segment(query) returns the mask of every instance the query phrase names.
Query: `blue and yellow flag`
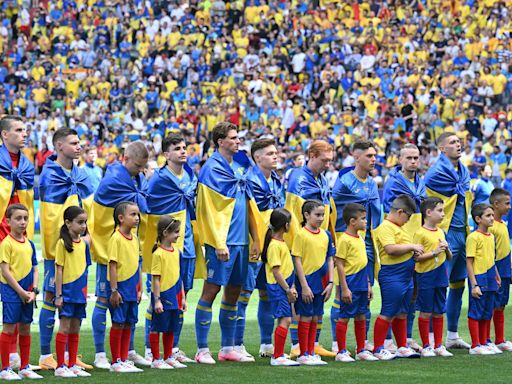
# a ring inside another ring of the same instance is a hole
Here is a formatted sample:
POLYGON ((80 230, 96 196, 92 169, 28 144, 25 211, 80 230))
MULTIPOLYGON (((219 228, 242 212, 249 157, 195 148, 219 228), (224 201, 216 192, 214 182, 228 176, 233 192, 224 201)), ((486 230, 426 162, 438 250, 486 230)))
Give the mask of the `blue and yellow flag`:
POLYGON ((141 213, 141 221, 139 227, 139 238, 142 245, 144 242, 145 221, 147 210, 147 181, 142 173, 132 177, 126 168, 122 163, 117 162, 108 167, 104 177, 95 193, 94 198, 93 207, 95 220, 92 235, 92 250, 93 260, 99 264, 108 265, 108 246, 109 240, 114 230, 114 221, 113 214, 115 206, 121 202, 126 201, 130 201, 137 204, 141 213))
MULTIPOLYGON (((165 166, 157 170, 148 182, 148 195, 147 199, 148 213, 145 240, 143 250, 143 271, 149 273, 151 268, 152 253, 152 249, 157 237, 157 227, 160 217, 164 215, 170 215, 181 222, 180 236, 176 245, 185 258, 195 258, 198 254, 201 261, 202 250, 198 240, 195 208, 195 204, 197 185, 197 178, 189 166, 185 164, 183 176, 179 177, 175 175, 165 166)), ((204 276, 204 271, 200 267, 205 264, 200 261, 196 265, 196 274, 198 278, 204 276)))
POLYGON ((56 245, 59 238, 60 227, 63 225, 63 214, 65 209, 70 206, 80 206, 85 209, 88 215, 88 223, 89 229, 94 228, 94 217, 92 209, 93 192, 93 188, 87 177, 86 173, 74 164, 71 170, 64 169, 60 164, 56 162, 57 156, 52 154, 47 160, 41 173, 39 181, 40 201, 41 239, 42 245, 43 257, 48 260, 54 260, 56 245))
POLYGON ((12 160, 8 151, 4 145, 0 145, 0 211, 4 217, 11 199, 14 195, 18 196, 19 202, 27 207, 29 211, 29 220, 27 228, 27 237, 33 240, 34 232, 34 196, 33 192, 34 178, 34 167, 27 157, 20 152, 19 164, 17 168, 13 168, 12 160))
POLYGON ((439 227, 446 232, 448 231, 454 214, 457 202, 464 201, 466 210, 466 217, 461 219, 467 225, 467 215, 470 211, 472 196, 470 190, 470 176, 466 167, 458 160, 457 170, 448 158, 442 153, 439 159, 427 172, 424 178, 428 196, 437 196, 442 199, 444 203, 444 208, 445 216, 439 227))
POLYGON ((410 218, 408 222, 402 228, 412 236, 422 225, 420 208, 422 200, 427 197, 425 184, 421 177, 416 172, 414 180, 410 180, 405 177, 401 171, 401 166, 397 166, 389 172, 388 177, 384 185, 383 196, 383 207, 385 215, 389 213, 393 201, 400 195, 404 194, 410 197, 415 201, 416 207, 416 211, 410 218))
POLYGON ((334 203, 332 202, 330 190, 326 178, 322 175, 315 177, 307 165, 305 165, 301 168, 294 169, 291 173, 289 177, 288 189, 286 193, 285 208, 289 210, 292 215, 292 219, 289 232, 285 235, 285 239, 289 248, 291 249, 293 238, 300 228, 302 220, 302 206, 306 200, 317 200, 323 203, 325 207, 325 213, 324 220, 321 226, 322 229, 331 231, 334 241, 333 225, 334 219, 333 211, 334 203))
POLYGON ((215 151, 202 168, 198 178, 197 211, 196 211, 199 235, 201 244, 210 246, 216 249, 226 249, 230 227, 236 202, 236 196, 244 194, 249 202, 248 206, 249 220, 255 220, 257 216, 257 207, 252 196, 251 189, 247 178, 248 160, 244 165, 239 156, 246 156, 241 154, 234 159, 239 167, 236 172, 223 156, 219 152, 215 151))

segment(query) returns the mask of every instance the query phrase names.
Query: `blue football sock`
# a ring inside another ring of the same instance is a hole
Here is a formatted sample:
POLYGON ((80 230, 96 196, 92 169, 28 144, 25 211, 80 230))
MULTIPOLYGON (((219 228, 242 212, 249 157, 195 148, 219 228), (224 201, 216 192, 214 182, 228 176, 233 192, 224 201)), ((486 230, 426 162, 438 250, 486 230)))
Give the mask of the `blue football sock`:
POLYGON ((258 312, 257 316, 260 329, 260 344, 272 344, 272 336, 274 328, 274 319, 272 313, 272 307, 268 297, 259 297, 258 312))
POLYGON ((151 331, 152 323, 152 312, 151 308, 147 308, 145 318, 145 338, 144 336, 145 343, 145 347, 147 348, 151 348, 149 337, 151 331))
POLYGON ((40 345, 41 355, 46 355, 51 354, 51 343, 53 334, 55 319, 55 314, 56 308, 53 303, 48 302, 44 301, 41 309, 39 318, 40 338, 40 345))
POLYGON ((292 345, 296 345, 299 343, 298 332, 298 320, 292 320, 290 327, 290 336, 292 345))
POLYGON ((387 340, 392 340, 393 338, 392 329, 391 325, 388 329, 388 331, 386 337, 387 340))
POLYGON ((105 342, 106 324, 107 304, 97 301, 94 308, 92 316, 92 324, 93 336, 95 347, 95 352, 98 353, 105 352, 105 342))
POLYGON ((371 319, 372 315, 371 312, 370 307, 369 305, 366 314, 366 340, 368 340, 368 334, 370 329, 371 323, 371 319))
POLYGON ((177 327, 174 333, 173 348, 178 348, 179 346, 180 336, 182 331, 184 320, 184 315, 183 311, 179 311, 177 327))
POLYGON ((250 299, 251 293, 242 292, 239 296, 237 306, 237 317, 235 335, 235 345, 242 345, 244 340, 245 327, 246 321, 246 310, 250 299))
POLYGON ((136 328, 136 323, 132 324, 131 325, 130 342, 129 347, 129 351, 131 351, 135 350, 134 345, 134 336, 136 328))
POLYGON ((416 311, 416 303, 414 302, 415 303, 411 303, 407 317, 407 338, 412 338, 412 334, 415 317, 416 311))
POLYGON ((340 307, 340 300, 336 299, 334 299, 333 306, 332 304, 330 315, 330 319, 332 335, 333 342, 337 342, 336 335, 336 324, 338 319, 340 307))
POLYGON ((203 300, 199 300, 196 310, 195 319, 196 338, 197 340, 198 348, 208 348, 208 339, 209 331, 211 326, 212 318, 212 303, 209 303, 203 300))
POLYGON ((323 324, 323 320, 322 318, 317 320, 317 326, 315 342, 318 343, 319 341, 322 328, 323 324))
POLYGON ((221 301, 221 307, 219 313, 219 322, 221 330, 221 347, 231 347, 235 345, 235 333, 237 326, 237 304, 231 304, 221 301))
POLYGON ((462 296, 464 291, 464 287, 459 288, 450 288, 449 290, 446 307, 447 325, 447 330, 451 332, 458 332, 458 321, 460 316, 462 303, 462 296))

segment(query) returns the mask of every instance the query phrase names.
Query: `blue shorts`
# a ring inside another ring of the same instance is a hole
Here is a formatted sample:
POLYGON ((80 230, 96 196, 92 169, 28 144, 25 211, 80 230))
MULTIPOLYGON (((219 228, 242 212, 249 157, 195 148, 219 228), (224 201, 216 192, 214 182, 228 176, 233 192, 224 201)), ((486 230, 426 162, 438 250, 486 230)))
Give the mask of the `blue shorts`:
POLYGON ((509 298, 511 279, 512 278, 502 278, 501 287, 499 287, 495 297, 495 308, 499 308, 504 307, 508 304, 509 298))
POLYGON ((151 332, 161 332, 163 333, 176 332, 178 325, 179 321, 180 311, 176 309, 177 310, 164 310, 161 314, 157 314, 157 313, 153 311, 152 315, 151 332))
POLYGON ((112 323, 125 324, 123 323, 136 324, 138 321, 138 303, 130 301, 131 302, 124 302, 114 309, 109 303, 109 308, 110 310, 112 323))
MULTIPOLYGON (((369 304, 368 295, 368 291, 352 291, 352 304, 345 304, 342 300, 340 305, 338 318, 348 319, 353 318, 357 315, 367 314, 369 304)), ((340 301, 342 296, 340 292, 340 301)), ((341 286, 340 289, 341 292, 341 286)))
POLYGON ((49 292, 55 294, 55 261, 53 260, 44 260, 44 273, 43 292, 49 292))
POLYGON ((427 313, 431 313, 442 314, 446 312, 446 295, 447 287, 435 287, 437 288, 418 289, 417 293, 416 306, 416 310, 427 313))
POLYGON ((308 304, 302 301, 301 293, 298 293, 298 298, 296 302, 295 301, 295 306, 296 314, 309 317, 310 316, 323 316, 324 312, 324 296, 320 294, 315 294, 312 303, 308 304))
POLYGON ((12 324, 20 323, 27 324, 32 323, 33 319, 33 310, 34 306, 33 303, 29 304, 25 304, 20 302, 3 302, 3 323, 12 324))
POLYGON ((271 298, 270 302, 272 310, 272 314, 275 319, 286 317, 292 317, 292 305, 288 301, 287 295, 284 295, 280 297, 271 298))
POLYGON ((476 320, 491 320, 492 318, 495 306, 495 301, 496 291, 488 291, 482 292, 483 294, 479 299, 475 299, 471 294, 471 290, 467 290, 469 291, 469 299, 468 318, 476 320))
POLYGON ((242 286, 244 282, 248 267, 248 246, 228 246, 229 254, 229 259, 226 261, 220 261, 217 257, 214 248, 208 245, 205 246, 206 256, 207 282, 213 284, 220 286, 232 285, 237 286, 242 286))
MULTIPOLYGON (((247 273, 242 286, 242 290, 252 292, 257 288, 257 279, 261 271, 265 269, 263 262, 248 262, 247 273)), ((265 285, 264 287, 263 289, 265 289, 265 285)))
POLYGON ((196 259, 194 258, 186 258, 180 257, 180 273, 184 288, 185 292, 190 291, 193 287, 195 269, 196 259))
POLYGON ((79 303, 68 303, 64 302, 63 307, 59 312, 59 318, 63 317, 70 318, 77 318, 82 319, 86 318, 86 305, 84 302, 83 304, 79 303))
POLYGON ((367 234, 365 238, 365 245, 368 258, 367 271, 370 284, 372 286, 374 285, 375 275, 375 264, 374 249, 373 242, 369 231, 367 234))
POLYGON ((465 280, 467 278, 466 263, 466 237, 467 235, 465 229, 456 230, 450 229, 446 236, 446 240, 450 246, 451 251, 453 256, 451 260, 448 261, 448 271, 450 283, 460 282, 465 280))
POLYGON ((382 306, 380 314, 387 317, 393 317, 402 313, 408 313, 410 307, 414 289, 411 286, 410 282, 387 282, 380 284, 382 306))
POLYGON ((268 290, 267 289, 266 271, 264 265, 260 268, 260 270, 256 278, 256 289, 264 291, 268 290))
POLYGON ((107 265, 99 264, 98 262, 96 270, 96 286, 95 295, 98 297, 107 298, 111 295, 108 294, 109 289, 109 283, 107 279, 107 265))

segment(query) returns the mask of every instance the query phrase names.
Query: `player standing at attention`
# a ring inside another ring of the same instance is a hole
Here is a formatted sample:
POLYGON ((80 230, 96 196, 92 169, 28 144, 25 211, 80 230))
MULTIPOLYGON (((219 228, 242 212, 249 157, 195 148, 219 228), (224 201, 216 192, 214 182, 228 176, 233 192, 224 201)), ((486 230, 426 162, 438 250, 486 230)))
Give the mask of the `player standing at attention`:
POLYGON ((290 253, 283 236, 289 229, 291 220, 291 214, 285 209, 281 208, 277 208, 271 213, 269 228, 266 234, 261 258, 265 265, 268 297, 272 310, 272 315, 277 321, 277 326, 274 332, 274 353, 271 359, 271 366, 295 366, 300 364, 287 358, 284 354, 286 340, 292 316, 292 304, 297 300, 297 292, 295 288, 295 278, 293 262, 290 253))
POLYGON ((60 230, 60 237, 56 249, 56 273, 55 282, 56 288, 55 305, 59 311, 60 324, 56 339, 57 368, 54 376, 61 377, 87 377, 92 376, 76 364, 79 342, 81 321, 86 317, 87 295, 87 282, 88 268, 91 263, 89 245, 82 236, 87 234, 87 215, 84 209, 77 206, 70 206, 63 212, 64 223, 60 230), (65 356, 66 346, 68 346, 69 358, 69 363, 65 364, 65 356))
POLYGON ((31 344, 30 325, 33 319, 33 308, 38 290, 38 275, 36 253, 34 243, 25 237, 28 221, 28 210, 23 204, 12 204, 7 208, 6 217, 6 223, 10 229, 10 234, 0 243, 0 257, 1 281, 0 290, 3 309, 3 329, 0 338, 0 351, 2 363, 2 370, 0 374, 0 379, 7 380, 19 380, 20 378, 41 379, 42 377, 31 370, 29 366, 30 348, 31 344), (18 325, 19 332, 19 342, 21 361, 19 376, 10 368, 10 355, 12 343, 17 344, 15 330, 18 325))
POLYGON ((356 341, 356 360, 377 361, 370 351, 365 350, 366 330, 366 322, 365 315, 368 309, 369 303, 373 296, 372 288, 369 282, 367 267, 368 261, 364 239, 357 233, 367 229, 366 209, 361 204, 351 203, 345 206, 343 212, 344 220, 347 226, 346 231, 340 235, 338 239, 335 260, 336 272, 339 276, 341 301, 336 328, 336 337, 338 345, 338 352, 335 361, 346 362, 354 362, 346 348, 346 336, 349 319, 353 317, 356 341))
POLYGON ((413 283, 412 279, 415 265, 413 255, 421 256, 424 252, 423 246, 419 244, 413 244, 409 235, 403 228, 416 209, 416 203, 408 195, 400 195, 392 203, 389 214, 380 226, 376 229, 375 234, 376 245, 379 253, 381 267, 378 276, 381 293, 382 306, 380 314, 375 321, 374 330, 374 344, 375 348, 374 355, 381 360, 389 360, 396 357, 407 358, 415 358, 421 356, 407 346, 407 316, 413 292, 413 283), (384 348, 384 340, 391 324, 398 350, 395 355, 384 348))
POLYGON ((321 229, 325 213, 325 207, 321 202, 313 200, 307 200, 302 207, 303 220, 301 229, 296 233, 292 249, 292 254, 296 271, 296 282, 298 297, 295 307, 296 312, 299 317, 298 331, 300 350, 300 355, 296 362, 305 365, 323 365, 328 364, 321 360, 320 355, 315 355, 314 351, 317 331, 317 321, 319 317, 323 316, 324 304, 330 297, 333 286, 333 257, 336 251, 334 247, 330 233, 321 229))
MULTIPOLYGON (((54 359, 51 352, 51 342, 54 328, 56 308, 54 304, 55 292, 55 252, 60 233, 60 228, 63 224, 63 213, 68 206, 82 206, 88 214, 90 226, 92 226, 92 210, 93 188, 84 171, 75 165, 75 161, 79 159, 81 152, 80 140, 76 131, 68 128, 61 128, 55 132, 52 139, 57 155, 52 155, 47 159, 40 176, 39 182, 40 198, 41 243, 44 262, 44 281, 43 286, 44 302, 40 312, 39 322, 41 355, 39 363, 42 369, 57 369, 57 363, 54 359)), ((93 369, 90 365, 82 363, 78 358, 76 364, 87 369, 93 369)))
POLYGON ((187 368, 172 355, 174 332, 176 331, 180 316, 186 309, 185 292, 180 273, 180 251, 174 247, 180 235, 180 221, 166 215, 161 217, 158 223, 156 242, 153 249, 151 272, 152 278, 152 296, 151 300, 153 308, 152 327, 150 335, 150 340, 153 359, 152 368, 160 369, 187 368), (160 333, 162 333, 164 356, 160 358, 160 333))
POLYGON ((138 320, 138 304, 141 298, 141 277, 139 243, 138 238, 132 231, 139 225, 140 215, 137 205, 132 202, 121 202, 114 208, 114 231, 108 244, 109 265, 108 272, 108 293, 112 323, 110 334, 110 344, 112 356, 111 372, 124 373, 142 372, 140 368, 135 367, 133 361, 128 360, 128 356, 131 336, 131 330, 138 320))
POLYGON ((448 336, 446 342, 447 349, 456 348, 469 349, 470 345, 461 338, 458 333, 458 326, 466 277, 466 241, 468 221, 468 215, 471 205, 470 178, 467 168, 461 163, 460 158, 462 153, 460 139, 452 132, 444 132, 437 140, 438 149, 441 153, 439 159, 427 172, 424 178, 428 195, 441 198, 444 202, 445 216, 439 228, 447 232, 446 239, 454 256, 448 265, 450 287, 447 300, 447 310, 448 336))
POLYGON ((447 260, 449 261, 452 256, 443 231, 437 227, 442 221, 444 217, 444 205, 442 199, 435 197, 428 197, 421 204, 421 210, 423 225, 413 234, 413 243, 420 244, 424 247, 424 254, 415 256, 416 263, 417 307, 420 312, 418 320, 419 331, 423 346, 421 357, 433 357, 437 356, 448 357, 454 356, 442 345, 444 316, 446 309, 446 292, 448 285, 447 260), (434 336, 434 345, 430 345, 429 336, 429 330, 431 321, 433 326, 434 336))
POLYGON ((505 307, 508 303, 511 280, 511 252, 509 232, 506 224, 501 218, 508 215, 510 208, 510 194, 507 190, 500 188, 495 188, 490 195, 490 202, 494 212, 494 221, 493 226, 489 228, 489 232, 493 234, 495 238, 496 248, 496 267, 501 280, 501 286, 498 290, 495 299, 495 307, 493 315, 495 334, 495 344, 501 351, 512 351, 512 343, 505 340, 505 323, 504 314, 505 307))
POLYGON ((471 288, 471 293, 469 297, 468 320, 468 327, 470 332, 472 344, 468 354, 479 355, 496 355, 495 347, 488 344, 490 325, 494 309, 496 293, 501 284, 500 277, 495 265, 495 239, 493 234, 489 232, 489 228, 493 226, 494 220, 494 211, 490 205, 483 203, 473 206, 471 213, 478 228, 468 236, 466 246, 468 281, 471 288))

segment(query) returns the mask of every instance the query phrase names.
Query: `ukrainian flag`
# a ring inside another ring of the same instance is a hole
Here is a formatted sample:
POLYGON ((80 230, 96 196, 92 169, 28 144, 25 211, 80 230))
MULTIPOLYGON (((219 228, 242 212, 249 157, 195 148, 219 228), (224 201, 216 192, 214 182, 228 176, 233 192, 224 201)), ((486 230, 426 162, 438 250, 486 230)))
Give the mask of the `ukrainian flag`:
POLYGON ((124 165, 118 162, 109 166, 94 196, 93 208, 95 220, 92 235, 92 249, 93 261, 100 264, 108 265, 108 244, 111 236, 114 230, 114 221, 113 214, 115 206, 119 203, 125 201, 130 201, 137 204, 141 213, 141 221, 139 227, 139 238, 142 245, 144 240, 143 236, 145 229, 145 222, 147 210, 147 205, 146 201, 147 193, 147 181, 142 173, 132 177, 124 165))
MULTIPOLYGON (((449 159, 442 153, 439 159, 427 172, 424 178, 428 196, 435 196, 441 198, 444 203, 444 208, 445 216, 442 222, 439 226, 443 231, 448 232, 456 206, 457 198, 464 199, 467 214, 471 208, 472 196, 470 189, 470 176, 466 167, 459 161, 456 170, 449 159)), ((467 216, 465 220, 467 223, 467 216)))
POLYGON ((11 157, 7 149, 4 145, 0 145, 0 211, 5 215, 11 199, 13 196, 17 195, 20 203, 26 206, 29 211, 29 220, 27 228, 27 237, 33 240, 34 230, 34 196, 33 192, 34 178, 34 167, 27 157, 20 152, 19 164, 17 168, 13 168, 11 157))
POLYGON ((70 206, 80 206, 85 209, 88 214, 88 222, 89 228, 94 228, 94 219, 92 210, 93 188, 85 172, 74 164, 71 170, 64 169, 61 165, 56 162, 57 155, 52 155, 47 160, 39 179, 41 230, 41 237, 43 257, 48 260, 54 260, 56 244, 59 238, 60 229, 63 224, 63 214, 66 208, 70 206))
POLYGON ((404 194, 410 197, 415 201, 416 207, 416 211, 410 218, 403 228, 412 238, 415 232, 420 228, 422 224, 420 208, 422 200, 427 197, 425 183, 416 172, 415 180, 408 180, 401 172, 401 166, 397 166, 390 171, 386 182, 384 186, 383 195, 383 207, 385 216, 389 213, 392 203, 398 196, 404 194))
POLYGON ((165 166, 157 170, 149 181, 147 202, 148 208, 147 224, 143 249, 143 271, 150 274, 152 259, 152 249, 157 237, 157 227, 160 217, 164 215, 170 215, 181 221, 180 236, 176 244, 178 249, 183 253, 185 246, 185 237, 190 236, 186 232, 187 220, 191 220, 195 250, 189 250, 196 255, 196 272, 197 278, 203 277, 205 270, 201 270, 201 266, 205 263, 201 263, 202 249, 199 243, 198 239, 195 209, 195 202, 197 186, 197 178, 189 166, 185 165, 184 170, 191 182, 186 185, 180 185, 176 183, 176 178, 173 178, 165 166))

